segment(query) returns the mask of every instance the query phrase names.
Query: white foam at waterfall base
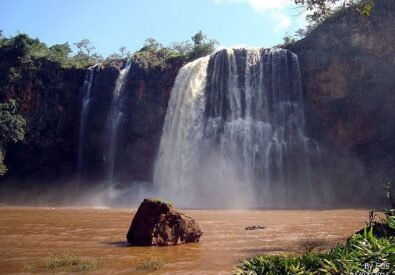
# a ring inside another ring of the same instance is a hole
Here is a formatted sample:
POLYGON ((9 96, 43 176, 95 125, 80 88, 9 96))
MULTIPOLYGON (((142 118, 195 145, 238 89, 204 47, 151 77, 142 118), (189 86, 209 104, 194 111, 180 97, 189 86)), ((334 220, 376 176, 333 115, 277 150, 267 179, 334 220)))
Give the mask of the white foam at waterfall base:
POLYGON ((170 200, 182 207, 244 207, 280 205, 291 198, 296 198, 292 184, 299 185, 303 193, 301 199, 306 200, 312 195, 309 175, 310 167, 308 139, 304 135, 304 114, 298 61, 297 56, 285 50, 245 49, 220 50, 210 56, 199 59, 186 65, 180 70, 171 93, 154 173, 154 188, 160 198, 170 200))
POLYGON ((141 182, 134 182, 124 186, 118 186, 114 184, 109 185, 107 181, 102 183, 91 187, 83 192, 73 204, 73 206, 82 207, 105 208, 134 208, 138 207, 141 202, 145 198, 155 197, 151 189, 147 183, 141 182))

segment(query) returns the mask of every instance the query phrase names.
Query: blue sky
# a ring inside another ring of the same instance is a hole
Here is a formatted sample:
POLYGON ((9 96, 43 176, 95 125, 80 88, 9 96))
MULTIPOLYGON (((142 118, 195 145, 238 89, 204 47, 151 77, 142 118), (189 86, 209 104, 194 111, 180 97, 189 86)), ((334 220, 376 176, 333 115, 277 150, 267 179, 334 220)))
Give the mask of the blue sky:
POLYGON ((153 37, 166 46, 172 42, 187 40, 195 33, 201 30, 210 38, 216 38, 222 46, 227 47, 244 45, 269 47, 280 43, 286 31, 292 34, 295 30, 306 25, 303 16, 297 16, 302 11, 296 8, 292 0, 0 0, 0 29, 4 31, 6 36, 15 35, 18 31, 38 38, 49 45, 66 42, 73 43, 85 38, 89 39, 94 45, 97 51, 104 56, 116 51, 122 46, 126 46, 128 50, 135 51, 142 47, 146 38, 153 37))

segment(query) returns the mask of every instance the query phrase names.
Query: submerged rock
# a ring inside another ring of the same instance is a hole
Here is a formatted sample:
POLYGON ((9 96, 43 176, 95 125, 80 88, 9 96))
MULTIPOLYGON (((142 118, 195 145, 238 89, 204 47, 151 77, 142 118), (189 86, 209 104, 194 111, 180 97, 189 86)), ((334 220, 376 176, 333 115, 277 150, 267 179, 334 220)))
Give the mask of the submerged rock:
POLYGON ((176 209, 173 208, 171 204, 154 199, 144 199, 144 200, 139 207, 136 214, 133 219, 127 235, 127 240, 131 245, 142 246, 168 246, 191 242, 198 242, 203 233, 200 229, 198 224, 195 220, 176 209))
POLYGON ((244 229, 247 230, 261 230, 266 228, 264 226, 260 226, 252 225, 254 226, 249 226, 244 229))

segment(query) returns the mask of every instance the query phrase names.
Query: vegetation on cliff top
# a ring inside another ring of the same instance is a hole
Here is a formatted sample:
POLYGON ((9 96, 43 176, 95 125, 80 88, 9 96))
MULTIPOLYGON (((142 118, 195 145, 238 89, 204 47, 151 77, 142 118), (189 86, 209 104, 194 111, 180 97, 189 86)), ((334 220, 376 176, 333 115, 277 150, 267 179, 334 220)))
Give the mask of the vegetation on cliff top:
MULTIPOLYGON (((38 39, 34 39, 23 33, 9 37, 5 37, 2 31, 0 31, 0 59, 8 62, 9 71, 4 75, 8 75, 10 80, 17 80, 20 76, 15 73, 15 65, 22 64, 40 58, 49 60, 58 63, 65 68, 84 68, 100 62, 110 61, 116 59, 126 58, 132 54, 124 46, 119 49, 119 52, 114 53, 105 58, 96 52, 94 46, 87 38, 72 44, 77 48, 77 52, 73 55, 72 48, 68 42, 48 46, 38 39)), ((140 60, 153 65, 159 65, 163 63, 165 59, 172 57, 179 57, 186 61, 190 61, 209 54, 213 52, 218 42, 214 39, 209 39, 200 31, 192 36, 190 41, 174 42, 169 46, 165 46, 158 42, 153 38, 148 38, 142 48, 134 54, 140 60)))
POLYGON ((174 42, 169 46, 165 46, 160 43, 153 38, 146 39, 144 46, 138 51, 134 55, 135 60, 137 61, 145 67, 156 66, 163 66, 165 63, 165 61, 171 58, 178 58, 185 62, 191 61, 196 59, 210 54, 215 51, 216 47, 219 42, 214 39, 209 39, 200 31, 191 37, 191 41, 174 42))
POLYGON ((308 14, 307 14, 306 18, 310 23, 314 23, 321 22, 334 12, 339 9, 352 8, 358 12, 363 15, 369 15, 374 7, 375 0, 294 0, 295 4, 299 5, 306 10, 308 14))
POLYGON ((329 18, 339 15, 342 11, 351 9, 354 12, 362 16, 369 16, 373 10, 376 0, 294 0, 295 4, 302 8, 302 9, 306 14, 306 19, 308 23, 305 28, 300 28, 293 34, 286 32, 283 38, 283 43, 276 47, 280 47, 291 44, 305 37, 314 30, 325 21, 329 18))

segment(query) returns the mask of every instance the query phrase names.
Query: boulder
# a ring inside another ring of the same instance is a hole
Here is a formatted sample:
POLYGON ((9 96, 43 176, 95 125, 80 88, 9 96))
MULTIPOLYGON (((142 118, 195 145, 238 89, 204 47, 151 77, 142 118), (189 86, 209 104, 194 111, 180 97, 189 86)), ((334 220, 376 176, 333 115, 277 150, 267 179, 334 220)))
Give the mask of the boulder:
POLYGON ((172 207, 172 205, 155 199, 144 199, 144 200, 139 207, 133 219, 127 235, 127 240, 131 245, 140 246, 168 246, 191 242, 198 242, 203 233, 200 229, 198 224, 195 220, 172 207))

